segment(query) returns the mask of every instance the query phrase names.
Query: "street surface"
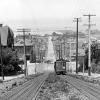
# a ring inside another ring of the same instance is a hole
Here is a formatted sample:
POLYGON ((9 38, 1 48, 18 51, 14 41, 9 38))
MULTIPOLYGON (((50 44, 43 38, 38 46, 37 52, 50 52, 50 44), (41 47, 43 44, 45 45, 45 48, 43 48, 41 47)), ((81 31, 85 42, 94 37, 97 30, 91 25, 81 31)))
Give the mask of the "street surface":
POLYGON ((52 62, 56 61, 56 59, 54 51, 53 44, 51 40, 52 38, 53 37, 49 36, 48 45, 48 49, 46 57, 46 60, 51 60, 52 62))

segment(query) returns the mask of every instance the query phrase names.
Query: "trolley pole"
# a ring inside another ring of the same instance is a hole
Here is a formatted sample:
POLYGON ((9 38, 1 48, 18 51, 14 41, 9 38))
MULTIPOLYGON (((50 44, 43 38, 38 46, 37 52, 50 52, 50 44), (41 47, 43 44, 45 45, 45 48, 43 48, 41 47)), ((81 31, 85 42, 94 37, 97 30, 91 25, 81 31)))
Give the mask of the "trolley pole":
POLYGON ((88 16, 88 75, 91 76, 91 40, 90 36, 91 32, 91 24, 92 26, 91 21, 91 16, 97 16, 95 15, 89 14, 87 15, 82 15, 84 16, 88 16))
POLYGON ((22 29, 17 29, 17 32, 23 32, 23 36, 24 46, 24 62, 25 72, 25 76, 29 75, 28 74, 27 63, 26 56, 26 52, 25 39, 25 32, 30 32, 30 29, 26 29, 24 28, 22 29))
POLYGON ((76 74, 78 74, 78 24, 80 20, 80 18, 74 18, 74 23, 75 21, 77 25, 76 32, 77 30, 76 35, 76 74))

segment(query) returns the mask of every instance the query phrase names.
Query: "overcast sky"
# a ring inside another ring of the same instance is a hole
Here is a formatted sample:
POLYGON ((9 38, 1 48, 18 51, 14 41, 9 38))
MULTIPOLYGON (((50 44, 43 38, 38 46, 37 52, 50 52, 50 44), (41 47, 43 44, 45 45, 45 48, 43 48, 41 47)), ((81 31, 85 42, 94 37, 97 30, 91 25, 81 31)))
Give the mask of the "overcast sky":
POLYGON ((76 24, 74 23, 73 22, 73 18, 76 17, 82 17, 82 22, 85 23, 83 22, 87 23, 83 20, 85 20, 87 21, 87 17, 83 17, 83 14, 96 14, 96 17, 92 17, 92 22, 98 24, 94 27, 97 28, 99 28, 100 26, 99 20, 100 16, 100 0, 0 0, 0 22, 11 26, 11 28, 15 29, 20 27, 30 27, 34 28, 49 27, 47 28, 56 27, 66 27, 70 28, 74 26, 76 24))

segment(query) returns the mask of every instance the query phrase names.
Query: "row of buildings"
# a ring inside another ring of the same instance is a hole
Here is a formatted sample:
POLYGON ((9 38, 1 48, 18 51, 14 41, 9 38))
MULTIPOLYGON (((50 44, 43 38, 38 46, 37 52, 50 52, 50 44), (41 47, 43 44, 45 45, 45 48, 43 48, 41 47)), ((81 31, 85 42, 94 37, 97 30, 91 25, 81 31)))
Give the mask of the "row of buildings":
MULTIPOLYGON (((2 26, 2 25, 1 23, 0 28, 1 43, 1 45, 4 47, 9 47, 15 50, 16 50, 17 54, 18 57, 22 59, 24 58, 24 46, 23 35, 18 35, 15 37, 14 38, 14 34, 11 28, 7 26, 2 26)), ((43 59, 45 58, 46 50, 47 50, 48 36, 31 35, 30 33, 28 34, 26 34, 25 37, 25 42, 26 52, 26 56, 29 56, 29 58, 32 50, 33 50, 36 56, 36 57, 38 60, 43 59)))
MULTIPOLYGON (((56 58, 57 59, 61 57, 65 59, 66 59, 70 60, 70 56, 72 61, 73 60, 75 60, 76 56, 76 33, 70 30, 66 30, 68 31, 61 31, 62 34, 57 34, 59 33, 55 32, 52 34, 52 39, 54 46, 55 50, 56 58)), ((84 56, 85 52, 85 49, 88 48, 88 38, 87 34, 80 32, 79 31, 78 40, 78 56, 80 57, 84 56)), ((100 41, 100 36, 99 34, 100 32, 96 31, 92 31, 91 34, 92 34, 91 37, 91 43, 94 42, 92 43, 97 42, 98 44, 98 49, 100 49, 100 43, 99 39, 100 41)))
MULTIPOLYGON (((47 36, 42 36, 36 35, 26 34, 25 37, 25 42, 26 52, 26 56, 30 56, 32 49, 35 55, 36 55, 36 59, 38 60, 42 59, 42 61, 45 57, 46 52, 47 48, 48 38, 47 36)), ((23 47, 24 43, 23 39, 23 35, 17 35, 14 39, 14 48, 17 50, 19 58, 23 58, 24 57, 23 54, 24 56, 24 51, 23 47)))

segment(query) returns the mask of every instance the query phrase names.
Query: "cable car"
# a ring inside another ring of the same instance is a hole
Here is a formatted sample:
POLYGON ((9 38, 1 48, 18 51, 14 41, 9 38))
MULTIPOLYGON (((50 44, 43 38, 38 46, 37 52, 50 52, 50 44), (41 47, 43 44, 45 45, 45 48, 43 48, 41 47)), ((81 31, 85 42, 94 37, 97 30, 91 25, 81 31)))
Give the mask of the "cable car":
POLYGON ((55 61, 54 64, 55 73, 58 75, 59 74, 66 74, 66 60, 62 59, 59 59, 55 61))

